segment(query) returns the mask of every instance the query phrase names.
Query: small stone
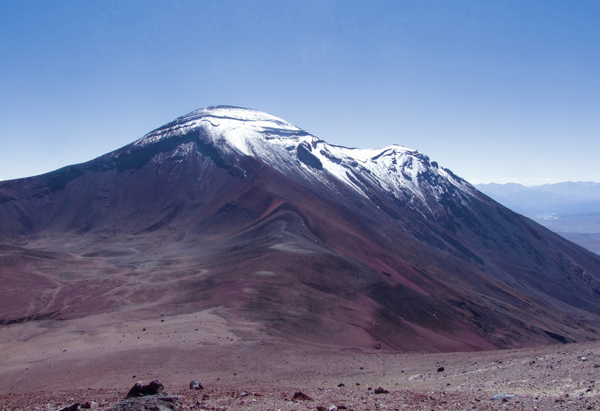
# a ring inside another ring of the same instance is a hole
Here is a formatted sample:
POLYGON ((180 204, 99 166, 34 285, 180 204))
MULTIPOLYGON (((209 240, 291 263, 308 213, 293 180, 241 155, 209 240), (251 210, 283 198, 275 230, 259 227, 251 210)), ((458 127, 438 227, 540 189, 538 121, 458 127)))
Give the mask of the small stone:
POLYGON ((343 383, 339 383, 337 387, 342 388, 340 387, 345 387, 345 384, 343 383))
POLYGON ((388 390, 381 388, 383 387, 379 387, 374 390, 375 395, 376 394, 388 394, 389 392, 388 390))
POLYGON ((200 382, 196 380, 192 380, 189 384, 189 388, 192 390, 199 390, 203 389, 203 387, 200 382))
POLYGON ((515 398, 516 396, 517 395, 509 394, 496 394, 491 397, 490 400, 494 401, 495 400, 502 400, 506 399, 515 398))
POLYGON ((300 400, 307 401, 312 401, 312 398, 300 391, 297 392, 296 391, 292 399, 296 401, 300 400))
POLYGON ((445 371, 445 368, 443 367, 438 367, 437 370, 437 372, 441 372, 445 371))
POLYGON ((328 409, 328 411, 337 411, 338 407, 335 405, 331 404, 328 409))

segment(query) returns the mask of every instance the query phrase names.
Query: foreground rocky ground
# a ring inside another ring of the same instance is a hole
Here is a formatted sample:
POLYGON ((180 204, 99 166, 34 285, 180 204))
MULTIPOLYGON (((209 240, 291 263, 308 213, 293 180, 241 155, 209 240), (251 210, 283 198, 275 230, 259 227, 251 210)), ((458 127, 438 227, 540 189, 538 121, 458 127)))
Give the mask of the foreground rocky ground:
MULTIPOLYGON (((356 410, 547 410, 551 409, 590 410, 600 409, 600 343, 556 345, 537 348, 469 353, 431 354, 412 354, 342 352, 298 353, 284 350, 279 354, 274 349, 270 358, 263 357, 264 361, 286 362, 290 370, 289 378, 282 378, 281 369, 275 368, 271 374, 262 372, 265 368, 246 369, 241 379, 227 367, 222 368, 219 376, 212 372, 205 374, 198 368, 196 375, 173 378, 165 374, 168 381, 165 385, 166 392, 178 396, 184 410, 356 410), (203 390, 189 390, 189 381, 193 379, 200 379, 203 390)), ((98 410, 109 410, 124 398, 133 383, 130 376, 129 385, 118 388, 91 387, 87 388, 19 391, 18 387, 0 395, 0 410, 60 410, 75 403, 98 410)))

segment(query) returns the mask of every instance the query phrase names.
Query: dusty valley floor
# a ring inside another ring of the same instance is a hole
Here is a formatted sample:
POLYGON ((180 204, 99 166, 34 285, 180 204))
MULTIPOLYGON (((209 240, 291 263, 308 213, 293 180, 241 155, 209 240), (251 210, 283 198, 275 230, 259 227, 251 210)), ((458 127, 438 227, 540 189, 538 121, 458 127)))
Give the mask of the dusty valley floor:
POLYGON ((0 410, 57 410, 76 402, 107 411, 122 398, 136 381, 160 380, 168 393, 182 396, 184 409, 227 410, 379 410, 445 410, 550 409, 589 410, 600 409, 600 343, 565 344, 508 350, 460 353, 398 353, 370 350, 336 349, 310 341, 288 341, 259 333, 250 323, 235 324, 234 318, 223 318, 217 311, 163 317, 157 312, 155 318, 137 318, 126 313, 107 314, 82 320, 54 321, 38 321, 2 326, 0 330, 0 410), (199 380, 205 389, 192 392, 188 387, 191 380, 199 380), (310 399, 293 399, 296 392, 305 393, 310 399), (390 392, 376 394, 377 387, 390 392))

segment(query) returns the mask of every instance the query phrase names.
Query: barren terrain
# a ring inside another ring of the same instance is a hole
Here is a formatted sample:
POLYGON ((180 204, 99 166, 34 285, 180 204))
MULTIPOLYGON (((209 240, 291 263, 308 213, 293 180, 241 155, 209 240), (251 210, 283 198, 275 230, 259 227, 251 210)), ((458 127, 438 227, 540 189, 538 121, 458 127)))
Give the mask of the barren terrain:
POLYGON ((222 318, 217 310, 176 316, 163 316, 157 311, 153 319, 124 318, 124 314, 101 315, 83 320, 66 320, 61 322, 46 320, 3 326, 0 330, 0 409, 9 410, 33 409, 56 410, 75 402, 93 401, 98 409, 108 409, 121 399, 136 381, 161 380, 169 393, 181 395, 187 409, 292 410, 343 407, 356 410, 395 409, 439 410, 446 409, 597 409, 600 405, 600 391, 596 387, 596 381, 600 381, 600 343, 564 344, 521 349, 459 353, 398 353, 379 350, 333 349, 329 346, 301 342, 297 343, 273 337, 267 340, 247 323, 241 328, 234 318, 222 318), (205 389, 193 392, 187 388, 191 380, 199 380, 205 389), (312 400, 292 400, 298 390, 308 395, 312 400), (504 399, 490 400, 497 394, 515 395, 504 399), (373 390, 380 387, 390 392, 376 395, 373 390))

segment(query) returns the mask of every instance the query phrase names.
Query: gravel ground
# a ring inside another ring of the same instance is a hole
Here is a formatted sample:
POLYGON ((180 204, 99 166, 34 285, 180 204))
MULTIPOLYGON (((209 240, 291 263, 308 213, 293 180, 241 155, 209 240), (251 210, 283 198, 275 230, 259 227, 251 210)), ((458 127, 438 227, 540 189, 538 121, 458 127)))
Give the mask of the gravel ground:
MULTIPOLYGON (((307 373, 317 365, 311 362, 294 377, 269 381, 268 374, 249 378, 251 372, 236 382, 234 376, 224 377, 230 370, 223 369, 223 378, 213 376, 200 378, 204 390, 191 391, 183 379, 165 385, 166 391, 180 397, 184 410, 335 410, 549 410, 553 409, 586 410, 600 409, 600 343, 558 345, 535 348, 469 353, 428 354, 362 353, 323 353, 314 358, 323 365, 325 361, 333 365, 325 378, 321 372, 318 379, 309 379, 307 373), (311 399, 293 399, 296 392, 301 392, 311 399), (375 394, 380 387, 390 392, 375 394)), ((120 388, 84 388, 69 390, 13 392, 0 395, 0 410, 57 410, 76 402, 83 404, 90 401, 91 409, 108 410, 125 396, 130 387, 120 388)), ((291 362, 294 353, 285 352, 291 362)), ((272 374, 281 378, 281 370, 272 374)))

